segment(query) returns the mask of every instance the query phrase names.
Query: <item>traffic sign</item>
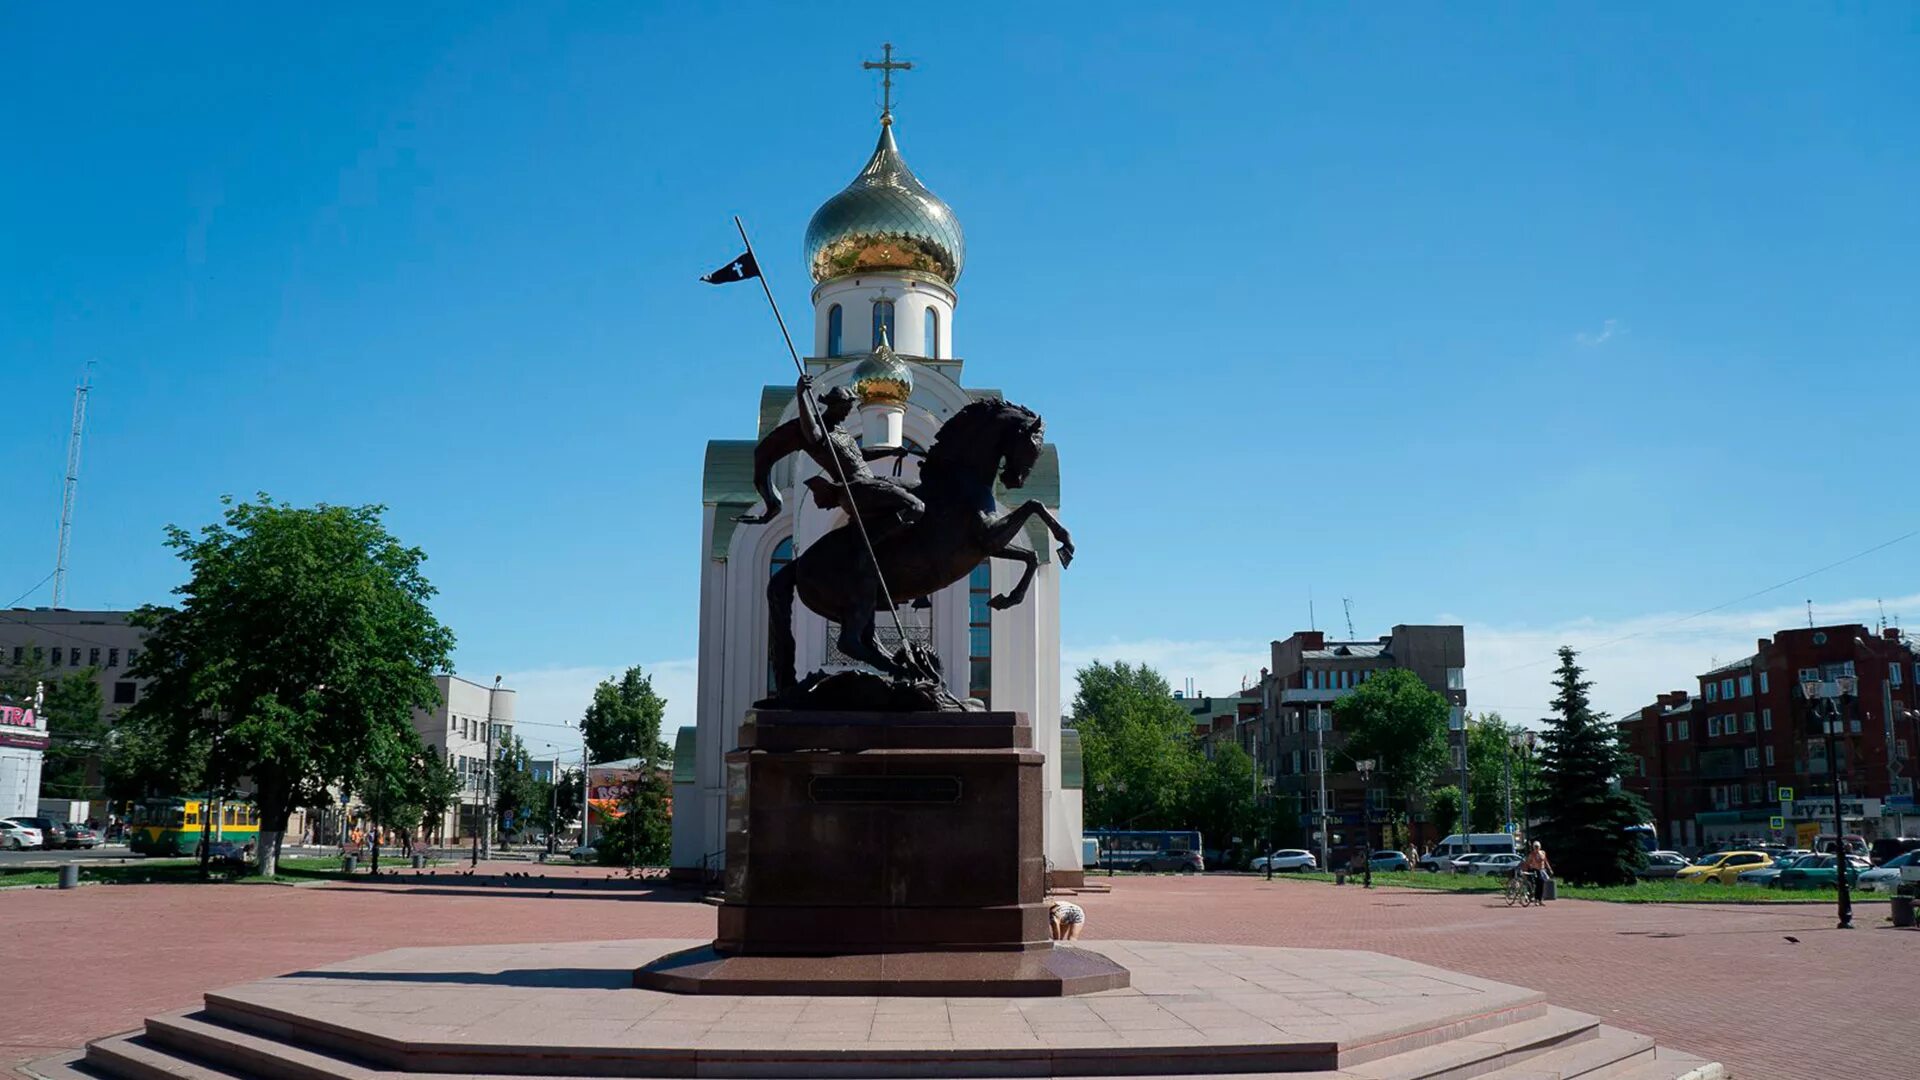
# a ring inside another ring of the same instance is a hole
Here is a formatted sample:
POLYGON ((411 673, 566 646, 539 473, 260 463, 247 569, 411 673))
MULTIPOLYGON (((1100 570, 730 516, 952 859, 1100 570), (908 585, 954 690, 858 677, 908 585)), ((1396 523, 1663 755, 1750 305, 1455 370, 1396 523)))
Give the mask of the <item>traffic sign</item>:
POLYGON ((1785 827, 1785 820, 1783 816, 1776 815, 1769 818, 1769 829, 1776 831, 1782 831, 1785 827))
POLYGON ((1794 801, 1794 789, 1791 787, 1783 787, 1778 788, 1778 796, 1781 802, 1790 802, 1794 801))

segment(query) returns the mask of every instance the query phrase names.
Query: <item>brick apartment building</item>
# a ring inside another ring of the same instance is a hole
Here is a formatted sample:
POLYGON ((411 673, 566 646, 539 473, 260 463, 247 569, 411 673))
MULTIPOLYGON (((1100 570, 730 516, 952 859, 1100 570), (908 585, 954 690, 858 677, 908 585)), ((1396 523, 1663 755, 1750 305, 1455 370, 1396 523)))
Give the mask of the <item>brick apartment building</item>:
POLYGON ((1329 847, 1361 842, 1369 801, 1376 813, 1387 809, 1389 795, 1383 787, 1364 785, 1340 752, 1346 737, 1333 722, 1333 704, 1378 672, 1397 668, 1412 671, 1426 686, 1444 695, 1449 703, 1455 770, 1460 764, 1462 726, 1466 707, 1463 626, 1397 626, 1386 636, 1367 641, 1332 641, 1321 631, 1298 632, 1271 645, 1272 667, 1261 674, 1259 711, 1240 725, 1241 743, 1255 759, 1257 775, 1274 778, 1274 793, 1299 807, 1301 824, 1311 837, 1319 804, 1321 739, 1327 755, 1325 781, 1330 821, 1329 847))
POLYGON ((1920 743, 1920 654, 1898 629, 1876 633, 1859 624, 1787 629, 1757 643, 1755 654, 1697 676, 1697 692, 1670 691, 1617 725, 1634 762, 1621 784, 1648 800, 1665 845, 1686 852, 1729 841, 1773 838, 1769 819, 1782 813, 1779 788, 1794 788, 1795 803, 1782 838, 1791 838, 1795 822, 1824 822, 1823 832, 1831 832, 1834 794, 1824 737, 1815 731, 1799 684, 1817 678, 1831 695, 1839 677, 1854 677, 1859 687, 1836 751, 1842 806, 1849 830, 1867 836, 1911 835, 1920 825, 1913 798, 1913 751, 1920 743))

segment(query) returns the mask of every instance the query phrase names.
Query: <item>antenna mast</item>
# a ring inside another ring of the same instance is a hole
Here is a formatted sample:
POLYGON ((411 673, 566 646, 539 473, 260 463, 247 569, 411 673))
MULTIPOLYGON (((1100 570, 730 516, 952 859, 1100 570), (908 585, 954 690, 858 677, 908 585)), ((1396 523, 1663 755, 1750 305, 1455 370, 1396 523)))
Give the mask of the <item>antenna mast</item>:
POLYGON ((74 505, 76 496, 83 432, 93 361, 88 361, 81 385, 76 388, 73 409, 72 425, 66 463, 55 570, 53 579, 52 606, 57 608, 61 605, 65 590, 74 505))
POLYGON ((1350 597, 1342 597, 1349 640, 1357 640, 1351 618, 1351 606, 1352 602, 1350 597))

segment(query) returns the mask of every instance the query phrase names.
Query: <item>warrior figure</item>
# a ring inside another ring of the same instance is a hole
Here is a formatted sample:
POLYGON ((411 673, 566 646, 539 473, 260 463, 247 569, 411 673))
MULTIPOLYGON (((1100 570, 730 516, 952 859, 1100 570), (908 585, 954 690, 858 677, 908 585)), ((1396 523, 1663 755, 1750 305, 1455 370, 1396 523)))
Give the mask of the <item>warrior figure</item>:
POLYGON ((754 484, 766 507, 761 514, 740 516, 737 520, 746 524, 765 524, 780 513, 784 501, 770 478, 774 465, 792 453, 805 452, 823 472, 806 480, 817 504, 824 509, 845 505, 849 496, 875 545, 920 518, 925 509, 921 500, 900 482, 874 474, 868 462, 888 457, 902 457, 912 452, 903 447, 863 449, 843 426, 857 399, 846 387, 834 387, 819 396, 818 417, 810 404, 812 376, 802 375, 798 383, 798 416, 778 426, 756 445, 754 456, 754 484))

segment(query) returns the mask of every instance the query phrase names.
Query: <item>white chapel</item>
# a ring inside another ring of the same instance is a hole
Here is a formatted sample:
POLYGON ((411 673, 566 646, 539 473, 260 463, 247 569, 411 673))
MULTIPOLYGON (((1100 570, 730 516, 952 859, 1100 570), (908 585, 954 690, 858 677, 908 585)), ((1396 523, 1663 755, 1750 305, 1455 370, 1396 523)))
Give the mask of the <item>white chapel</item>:
MULTIPOLYGON (((867 447, 929 447, 944 420, 975 399, 1001 396, 1001 391, 966 387, 955 347, 957 291, 966 253, 962 229, 952 209, 919 181, 898 152, 890 110, 882 114, 878 145, 855 179, 816 210, 804 235, 804 261, 812 280, 813 336, 805 363, 818 392, 845 385, 859 397, 858 413, 849 419, 867 447)), ((765 525, 735 520, 764 511, 753 485, 753 452, 757 439, 797 414, 792 383, 762 387, 755 429, 708 443, 704 463, 696 729, 681 729, 675 750, 672 863, 677 873, 717 872, 724 862, 728 776, 723 756, 734 747, 746 712, 770 691, 767 582, 772 572, 845 519, 842 511, 815 507, 803 482, 818 469, 805 455, 790 456, 772 475, 785 504, 765 525)), ((1052 535, 1035 519, 1025 539, 1042 563, 1023 604, 993 611, 986 601, 1014 587, 1020 565, 996 559, 933 597, 930 607, 898 609, 905 634, 935 648, 955 696, 980 698, 992 709, 1025 712, 1033 727, 1036 748, 1045 753, 1046 854, 1056 880, 1071 882, 1081 877, 1082 804, 1078 739, 1061 729, 1059 563, 1052 535)), ((858 667, 838 650, 826 620, 796 603, 797 673, 858 667)), ((1030 497, 1058 510, 1060 485, 1057 451, 1047 444, 1025 489, 1000 495, 1003 511, 1030 497)), ((909 480, 917 474, 916 457, 877 460, 876 471, 898 467, 909 480)), ((900 631, 883 615, 880 642, 890 651, 899 644, 900 631)), ((1045 401, 1022 401, 1017 392, 1011 398, 1044 414, 1045 401)))

